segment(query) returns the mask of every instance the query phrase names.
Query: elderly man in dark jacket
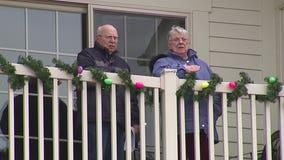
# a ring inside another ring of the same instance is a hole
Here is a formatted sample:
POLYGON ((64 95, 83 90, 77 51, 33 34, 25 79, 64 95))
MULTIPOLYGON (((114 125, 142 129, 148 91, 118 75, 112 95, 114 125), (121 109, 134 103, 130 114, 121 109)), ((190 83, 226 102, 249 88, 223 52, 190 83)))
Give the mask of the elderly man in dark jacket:
MULTIPOLYGON (((118 35, 117 31, 115 27, 109 24, 106 24, 99 27, 98 26, 95 44, 93 48, 87 48, 83 50, 78 54, 77 58, 78 64, 84 68, 93 67, 100 69, 106 72, 116 72, 122 69, 130 70, 129 65, 121 58, 117 55, 118 35)), ((88 122, 88 152, 89 160, 95 160, 97 155, 96 150, 97 150, 96 143, 96 95, 95 84, 88 84, 87 91, 88 122)), ((102 89, 102 138, 103 160, 111 160, 111 132, 110 123, 111 119, 110 108, 111 104, 110 103, 111 96, 109 91, 102 89)), ((117 135, 117 159, 120 160, 124 159, 124 145, 125 137, 124 139, 125 121, 125 91, 123 86, 116 86, 116 101, 117 135)), ((137 101, 136 97, 132 96, 131 99, 131 116, 132 122, 131 122, 133 129, 134 127, 137 132, 139 128, 139 110, 137 105, 137 101)), ((81 102, 80 93, 78 99, 79 105, 81 102)))

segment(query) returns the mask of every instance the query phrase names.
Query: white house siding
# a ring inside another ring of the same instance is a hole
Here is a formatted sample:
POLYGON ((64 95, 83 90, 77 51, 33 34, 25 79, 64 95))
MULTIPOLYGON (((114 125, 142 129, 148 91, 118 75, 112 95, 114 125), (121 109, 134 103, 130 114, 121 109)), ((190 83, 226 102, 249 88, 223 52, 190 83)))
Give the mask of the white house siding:
MULTIPOLYGON (((240 79, 239 72, 247 72, 251 79, 255 82, 264 83, 264 77, 276 74, 276 57, 274 40, 275 36, 275 26, 273 22, 273 1, 261 0, 212 0, 212 11, 209 15, 209 24, 210 28, 209 35, 209 44, 210 64, 214 72, 218 73, 226 81, 235 81, 240 79), (270 28, 270 34, 268 34, 268 25, 270 28)), ((243 139, 244 154, 252 152, 251 139, 251 116, 247 113, 250 113, 249 103, 247 100, 243 105, 242 111, 243 111, 243 139)), ((229 110, 228 118, 229 124, 229 148, 230 156, 237 155, 237 130, 236 126, 237 122, 236 117, 236 107, 232 106, 229 110)), ((262 104, 259 104, 257 110, 258 147, 260 151, 265 143, 264 136, 264 109, 262 104)), ((221 157, 223 148, 222 143, 216 144, 216 155, 221 157)), ((219 127, 220 138, 222 139, 222 129, 219 127)), ((273 128, 277 128, 278 124, 272 124, 273 128)), ((249 154, 243 157, 251 158, 249 154)), ((219 126, 222 122, 219 119, 219 126)), ((272 112, 272 114, 277 113, 277 111, 272 112)))
POLYGON ((261 71, 261 63, 262 59, 261 48, 262 43, 261 38, 261 23, 260 0, 254 0, 246 1, 244 0, 240 1, 226 0, 213 0, 212 12, 209 16, 210 26, 210 63, 214 70, 220 74, 225 80, 234 80, 239 78, 238 71, 249 71, 249 76, 252 72, 259 77, 252 77, 256 81, 263 81, 261 71), (253 5, 249 4, 254 1, 253 5))

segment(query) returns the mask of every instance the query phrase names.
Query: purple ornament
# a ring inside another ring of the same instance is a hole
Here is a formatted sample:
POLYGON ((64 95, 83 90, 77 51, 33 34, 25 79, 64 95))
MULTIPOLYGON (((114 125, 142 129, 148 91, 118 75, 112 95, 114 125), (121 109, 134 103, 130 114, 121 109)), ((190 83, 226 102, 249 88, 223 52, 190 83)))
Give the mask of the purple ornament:
POLYGON ((80 75, 83 71, 83 67, 82 66, 79 66, 77 67, 77 71, 80 75))

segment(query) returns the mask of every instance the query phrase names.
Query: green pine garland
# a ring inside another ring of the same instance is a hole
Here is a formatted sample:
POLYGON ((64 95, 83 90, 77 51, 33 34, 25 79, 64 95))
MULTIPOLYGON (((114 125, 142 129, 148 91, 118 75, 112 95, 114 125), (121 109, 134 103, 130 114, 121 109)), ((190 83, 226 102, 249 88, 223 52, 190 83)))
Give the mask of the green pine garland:
POLYGON ((269 77, 265 77, 264 79, 268 84, 266 88, 266 95, 258 95, 256 96, 256 100, 260 102, 270 102, 275 103, 275 102, 278 97, 278 95, 282 88, 281 89, 282 83, 278 82, 278 80, 276 77, 274 82, 270 82, 269 79, 269 77))
POLYGON ((191 72, 185 75, 185 80, 186 80, 180 87, 176 92, 176 94, 178 98, 183 97, 190 95, 193 95, 193 88, 195 85, 196 78, 196 74, 195 72, 191 72))
POLYGON ((239 75, 241 76, 241 80, 239 80, 235 82, 236 84, 236 88, 230 93, 228 93, 227 100, 227 105, 230 106, 231 106, 232 101, 233 101, 242 96, 248 95, 247 91, 246 84, 250 83, 254 83, 253 82, 249 77, 248 74, 244 72, 240 72, 239 75))
POLYGON ((106 74, 101 70, 97 68, 91 67, 87 67, 89 68, 85 68, 90 71, 92 75, 93 80, 94 79, 98 82, 102 84, 102 86, 106 91, 110 91, 110 85, 108 85, 103 81, 108 78, 106 74))
POLYGON ((121 79, 123 84, 126 84, 124 85, 130 89, 134 89, 135 87, 131 79, 131 75, 129 73, 126 69, 123 69, 118 71, 118 75, 121 79))
POLYGON ((31 68, 34 72, 37 77, 43 82, 44 88, 46 91, 46 92, 50 93, 53 89, 53 85, 51 77, 50 79, 51 74, 48 69, 49 68, 44 67, 42 61, 38 60, 35 59, 30 56, 27 57, 19 56, 18 63, 21 64, 25 65, 31 68))
POLYGON ((213 96, 215 92, 216 88, 216 86, 222 82, 224 80, 220 77, 219 76, 219 75, 215 73, 212 73, 210 77, 211 77, 211 80, 209 82, 209 86, 198 93, 198 95, 194 95, 194 100, 200 100, 206 98, 208 98, 209 95, 212 95, 213 96))
MULTIPOLYGON (((44 67, 41 61, 33 59, 31 56, 25 57, 19 55, 18 63, 25 65, 29 67, 34 71, 36 76, 43 82, 45 88, 48 92, 52 91, 53 87, 52 81, 50 77, 51 75, 48 69, 44 67)), ((0 68, 4 73, 8 75, 8 81, 11 85, 14 90, 23 88, 25 80, 29 78, 22 75, 16 75, 16 70, 14 66, 9 62, 0 54, 0 68)), ((231 106, 231 102, 242 96, 248 95, 247 91, 246 84, 254 82, 248 77, 248 74, 244 72, 240 72, 241 80, 236 81, 236 88, 233 89, 231 93, 228 93, 228 106, 231 106)), ((282 83, 278 82, 278 80, 276 77, 274 82, 271 82, 267 76, 264 80, 268 83, 266 90, 266 95, 257 95, 256 100, 260 102, 275 102, 281 89, 282 83)), ((72 83, 74 85, 80 90, 82 86, 81 75, 78 76, 78 65, 75 61, 71 66, 59 60, 53 59, 53 63, 59 68, 74 76, 72 83)), ((196 77, 195 72, 191 72, 185 76, 186 81, 179 88, 176 93, 177 97, 193 95, 193 89, 195 85, 196 77)), ((201 91, 200 90, 198 95, 194 95, 194 100, 200 100, 214 94, 217 85, 222 82, 222 78, 220 78, 217 74, 213 73, 211 76, 211 81, 209 81, 209 86, 201 91)), ((138 89, 132 82, 130 73, 126 70, 120 70, 118 74, 125 86, 133 90, 137 93, 146 91, 148 89, 144 88, 138 89)), ((110 85, 106 84, 104 80, 108 78, 105 73, 101 70, 93 67, 86 68, 92 73, 92 78, 93 78, 102 84, 104 89, 110 90, 110 85)))
POLYGON ((16 70, 14 66, 9 62, 0 54, 0 64, 1 70, 5 73, 9 75, 11 75, 15 74, 16 70))
POLYGON ((73 75, 72 84, 77 88, 75 89, 81 90, 82 88, 82 84, 81 79, 82 75, 79 75, 78 72, 78 64, 76 60, 71 66, 68 64, 67 64, 60 60, 57 60, 55 57, 52 61, 55 65, 55 67, 60 68, 62 70, 67 72, 68 73, 73 75))
POLYGON ((206 88, 205 88, 196 95, 193 94, 193 89, 195 85, 196 81, 196 74, 195 72, 191 72, 187 74, 186 74, 185 78, 186 80, 183 85, 180 86, 179 90, 177 90, 176 94, 178 98, 187 96, 192 95, 194 100, 201 100, 208 97, 209 95, 213 95, 215 93, 216 87, 216 86, 222 82, 222 78, 219 77, 218 74, 214 73, 211 74, 211 81, 209 81, 209 86, 206 88))
POLYGON ((133 83, 131 79, 131 75, 128 70, 124 69, 118 71, 118 75, 121 79, 123 84, 131 90, 135 92, 135 94, 136 94, 140 92, 144 92, 146 91, 145 88, 138 89, 133 83))
POLYGON ((17 75, 15 74, 16 70, 14 66, 9 62, 0 54, 0 67, 3 72, 8 75, 8 81, 11 85, 11 87, 14 91, 15 90, 23 88, 24 84, 25 84, 25 80, 26 78, 22 75, 17 75))

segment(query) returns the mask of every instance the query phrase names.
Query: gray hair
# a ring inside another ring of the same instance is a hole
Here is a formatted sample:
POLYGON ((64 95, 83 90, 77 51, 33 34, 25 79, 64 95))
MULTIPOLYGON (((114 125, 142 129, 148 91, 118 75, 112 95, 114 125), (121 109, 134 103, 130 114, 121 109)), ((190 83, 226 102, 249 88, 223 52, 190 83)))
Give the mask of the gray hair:
POLYGON ((114 28, 115 28, 113 25, 109 24, 104 24, 100 26, 97 28, 96 36, 97 35, 101 35, 103 31, 104 28, 108 26, 110 26, 114 28))
POLYGON ((101 35, 102 31, 102 27, 104 26, 99 26, 97 29, 96 35, 101 35))
POLYGON ((182 27, 178 26, 173 25, 175 26, 172 26, 170 31, 169 32, 167 37, 168 39, 169 40, 173 32, 177 32, 181 34, 181 35, 188 36, 189 36, 189 34, 187 30, 182 27))

